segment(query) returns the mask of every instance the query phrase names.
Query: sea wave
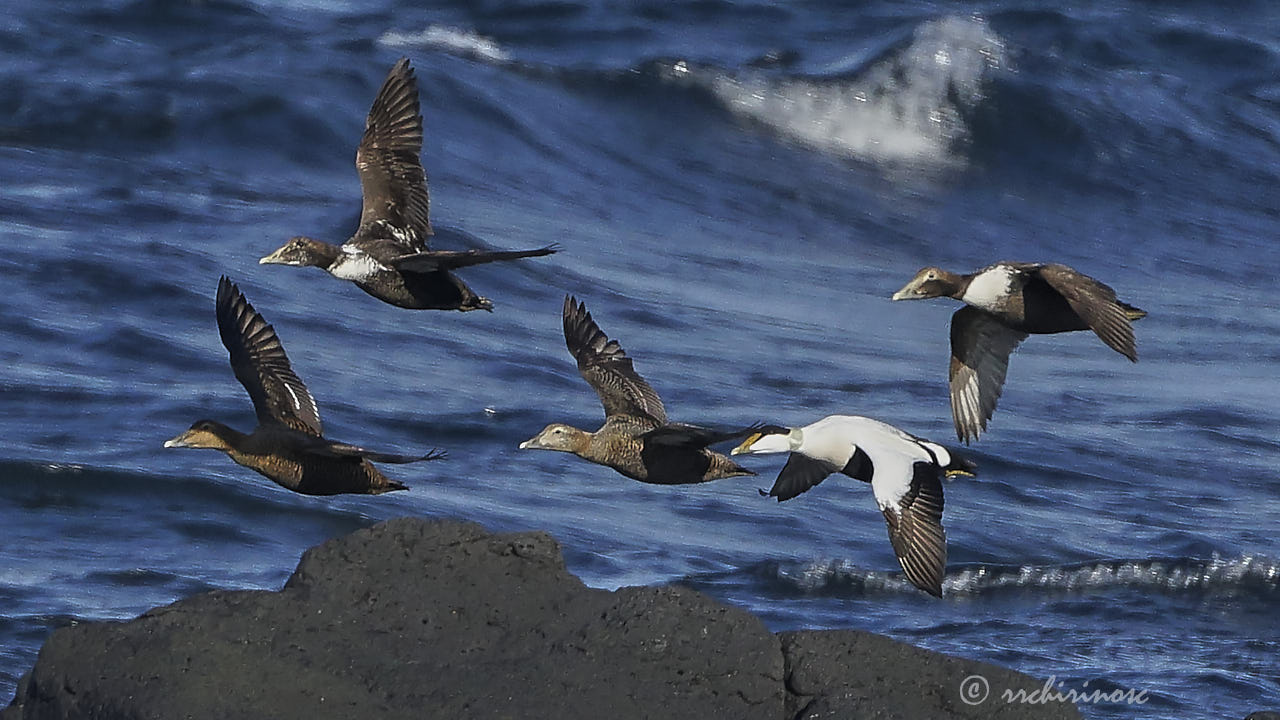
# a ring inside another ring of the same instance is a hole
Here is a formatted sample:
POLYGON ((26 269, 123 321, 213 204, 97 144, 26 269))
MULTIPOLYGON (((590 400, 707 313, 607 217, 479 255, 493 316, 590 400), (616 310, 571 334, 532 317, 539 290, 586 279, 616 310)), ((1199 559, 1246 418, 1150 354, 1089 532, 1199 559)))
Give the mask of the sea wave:
MULTIPOLYGON (((1098 593, 1120 588, 1138 588, 1165 594, 1197 593, 1268 594, 1280 591, 1280 562, 1264 556, 1246 555, 1231 559, 1215 555, 1209 558, 1139 559, 1116 559, 1066 565, 1024 565, 1018 566, 978 564, 955 567, 944 578, 942 585, 945 596, 976 596, 1032 591, 1047 594, 1098 593)), ((714 584, 747 575, 776 584, 776 590, 808 595, 855 596, 919 592, 899 573, 866 569, 846 559, 823 559, 796 563, 771 561, 736 570, 690 579, 697 583, 714 584)))
MULTIPOLYGON (((822 79, 771 76, 763 73, 715 74, 707 80, 711 90, 730 111, 766 126, 794 140, 826 152, 870 161, 953 162, 962 158, 954 150, 969 136, 965 118, 983 99, 988 75, 1003 63, 1004 50, 1002 41, 981 17, 945 17, 919 25, 907 46, 892 50, 864 70, 846 78, 822 79)), ((677 64, 673 72, 689 72, 688 68, 677 64)))
POLYGON ((511 55, 492 39, 465 29, 441 25, 430 25, 419 32, 386 31, 378 39, 378 43, 388 47, 399 48, 412 48, 423 47, 441 50, 465 57, 472 57, 490 62, 506 62, 511 60, 511 55))

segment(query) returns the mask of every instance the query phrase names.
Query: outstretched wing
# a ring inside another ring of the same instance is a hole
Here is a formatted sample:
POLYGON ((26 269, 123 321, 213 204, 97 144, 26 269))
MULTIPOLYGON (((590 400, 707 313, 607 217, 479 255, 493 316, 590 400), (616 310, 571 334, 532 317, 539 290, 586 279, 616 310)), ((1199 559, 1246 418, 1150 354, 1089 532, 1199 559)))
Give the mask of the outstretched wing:
POLYGON ((886 520, 890 542, 907 578, 916 586, 934 596, 941 597, 941 582, 944 575, 947 551, 945 533, 941 522, 944 502, 939 467, 933 463, 917 462, 913 465, 911 482, 906 492, 897 499, 896 504, 880 504, 886 520))
POLYGON ((635 372, 632 362, 617 342, 608 338, 597 326, 583 303, 578 302, 571 296, 566 296, 563 309, 563 326, 567 346, 577 363, 581 375, 599 395, 607 417, 620 414, 646 417, 662 425, 667 424, 666 415, 661 399, 649 384, 635 372))
POLYGON ((420 159, 423 135, 423 127, 415 76, 407 58, 402 58, 393 66, 375 98, 366 122, 366 128, 356 152, 356 165, 361 181, 363 200, 360 227, 363 231, 377 223, 382 224, 382 234, 401 240, 411 251, 425 251, 431 231, 429 219, 429 197, 425 175, 420 159))
POLYGON ((699 448, 704 448, 713 444, 737 439, 758 431, 762 425, 754 425, 747 427, 729 430, 679 423, 668 423, 640 435, 647 444, 699 448))
POLYGON ((311 435, 320 436, 322 431, 318 410, 314 400, 303 382, 293 371, 283 348, 274 330, 248 302, 235 284, 223 275, 219 283, 216 300, 216 316, 221 339, 230 354, 230 362, 236 377, 250 395, 259 424, 278 423, 311 435))
POLYGON ((1126 307, 1118 302, 1115 291, 1110 287, 1067 266, 1050 263, 1039 268, 1038 273, 1043 280, 1066 299, 1071 308, 1083 319, 1103 342, 1132 361, 1137 361, 1135 337, 1126 307))
POLYGON ((830 464, 823 461, 814 459, 797 452, 792 452, 767 495, 785 501, 805 492, 820 483, 834 471, 830 464))
POLYGON ((950 328, 951 352, 949 375, 953 419, 958 437, 967 443, 981 434, 994 411, 1006 377, 1009 355, 1028 335, 1008 327, 989 314, 976 308, 965 306, 953 315, 950 328))
POLYGON ((380 452, 349 444, 333 442, 327 442, 310 450, 314 454, 332 457, 364 458, 371 461, 384 463, 401 464, 442 459, 446 457, 446 451, 433 450, 424 455, 408 455, 380 452))
POLYGON ((478 250, 456 251, 426 251, 395 257, 390 261, 393 266, 402 271, 426 273, 442 270, 452 270, 469 266, 493 262, 548 255, 558 251, 556 244, 541 248, 517 251, 492 251, 478 250))

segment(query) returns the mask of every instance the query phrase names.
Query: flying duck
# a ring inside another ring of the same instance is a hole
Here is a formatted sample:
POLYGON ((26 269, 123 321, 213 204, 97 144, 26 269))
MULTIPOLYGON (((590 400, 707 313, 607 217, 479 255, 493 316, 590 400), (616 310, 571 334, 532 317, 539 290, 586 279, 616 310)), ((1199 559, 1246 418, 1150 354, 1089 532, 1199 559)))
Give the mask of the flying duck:
POLYGON ((658 484, 688 484, 754 474, 723 455, 707 449, 713 443, 735 439, 753 431, 756 426, 730 432, 668 421, 662 401, 649 384, 634 370, 632 361, 616 341, 610 339, 600 330, 583 304, 568 295, 563 304, 563 326, 567 347, 576 360, 580 374, 598 394, 607 416, 604 423, 594 434, 560 423, 550 424, 534 437, 520 444, 519 449, 539 449, 569 452, 591 462, 608 466, 625 476, 642 482, 658 484))
POLYGON ((552 254, 556 249, 554 245, 531 250, 511 251, 434 251, 427 244, 434 232, 429 221, 429 197, 424 170, 420 161, 423 132, 416 81, 407 57, 395 63, 374 100, 355 158, 363 195, 362 213, 355 234, 340 246, 303 236, 294 237, 273 253, 260 259, 259 263, 320 267, 338 279, 348 280, 379 300, 407 309, 492 310, 493 302, 477 294, 450 271, 471 265, 552 254))
POLYGON ((946 559, 945 533, 941 522, 944 502, 941 477, 957 475, 972 476, 975 466, 939 445, 911 435, 889 424, 861 416, 831 415, 806 426, 794 428, 766 425, 748 436, 731 454, 791 453, 769 493, 760 492, 784 502, 810 489, 835 472, 869 483, 886 520, 890 542, 907 578, 917 587, 940 598, 946 559))
POLYGON ((1131 322, 1145 317, 1147 312, 1118 300, 1114 289, 1065 265, 1001 262, 968 274, 957 274, 935 267, 926 267, 892 297, 894 301, 946 297, 958 299, 967 304, 953 315, 950 328, 951 356, 949 373, 952 414, 958 437, 967 443, 981 434, 994 411, 1006 377, 1009 355, 1030 334, 1047 334, 1092 329, 1103 342, 1135 363, 1138 359, 1131 322))
POLYGON ((199 420, 185 432, 164 443, 165 448, 203 448, 224 451, 234 462, 252 469, 292 491, 308 495, 375 494, 408 489, 405 485, 387 478, 369 462, 405 463, 443 458, 444 453, 433 451, 421 457, 382 453, 324 439, 316 402, 300 378, 294 373, 274 329, 256 312, 233 282, 223 276, 218 285, 215 312, 222 342, 229 352, 233 372, 250 396, 259 422, 253 433, 245 434, 213 420, 199 420))

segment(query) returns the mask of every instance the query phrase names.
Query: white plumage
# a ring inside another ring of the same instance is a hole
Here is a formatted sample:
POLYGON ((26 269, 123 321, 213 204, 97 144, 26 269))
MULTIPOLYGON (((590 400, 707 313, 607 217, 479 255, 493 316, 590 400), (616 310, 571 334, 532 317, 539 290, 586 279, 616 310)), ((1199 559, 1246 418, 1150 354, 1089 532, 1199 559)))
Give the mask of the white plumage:
POLYGON ((368 280, 378 273, 392 270, 361 249, 346 244, 341 247, 341 254, 327 270, 334 276, 346 280, 359 282, 368 280))
POLYGON ((1015 281, 1022 277, 1021 273, 1014 268, 1004 264, 994 264, 975 275, 960 299, 967 304, 996 313, 1002 309, 1002 303, 1006 300, 1014 286, 1015 281))

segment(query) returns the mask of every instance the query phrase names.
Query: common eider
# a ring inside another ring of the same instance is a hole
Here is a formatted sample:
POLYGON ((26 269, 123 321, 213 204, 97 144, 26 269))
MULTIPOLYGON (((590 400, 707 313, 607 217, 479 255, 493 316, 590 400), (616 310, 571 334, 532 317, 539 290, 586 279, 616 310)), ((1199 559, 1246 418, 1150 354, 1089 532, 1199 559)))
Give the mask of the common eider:
POLYGON ((510 251, 435 251, 427 246, 433 230, 429 221, 429 195, 420 156, 424 131, 414 73, 406 57, 394 64, 374 101, 355 157, 363 194, 362 214, 355 234, 340 246, 303 236, 295 237, 271 254, 260 259, 259 263, 319 267, 340 279, 352 281, 365 292, 389 304, 408 309, 492 310, 494 303, 474 292, 450 271, 482 263, 548 255, 556 251, 555 245, 530 250, 510 251))
POLYGON ((907 578, 917 587, 940 598, 946 559, 946 540, 942 522, 943 502, 942 476, 972 475, 975 465, 950 453, 946 448, 911 435, 889 424, 861 416, 831 415, 804 427, 764 426, 731 451, 733 455, 790 452, 787 461, 767 495, 785 501, 805 492, 836 472, 869 483, 886 521, 890 542, 907 578))
POLYGON ((952 414, 958 437, 967 443, 981 434, 994 411, 1005 380, 1010 353, 1030 334, 1048 334, 1092 329, 1105 344, 1135 363, 1138 359, 1131 322, 1145 317, 1147 312, 1118 300, 1112 288, 1065 265, 1001 262, 968 274, 959 274, 927 266, 891 298, 895 301, 944 297, 956 298, 967 304, 953 315, 950 328, 951 356, 949 372, 952 414))
POLYGON ((560 423, 550 424, 534 437, 520 444, 519 449, 538 449, 568 452, 594 463, 608 466, 625 476, 642 482, 658 484, 688 484, 754 474, 723 455, 707 449, 710 444, 739 438, 756 428, 724 431, 668 421, 662 401, 650 385, 634 370, 632 361, 616 341, 610 339, 600 330, 583 304, 568 295, 563 304, 563 326, 567 347, 576 360, 580 374, 599 396, 606 414, 605 423, 593 433, 560 423))
POLYGON ((222 342, 229 352, 234 374, 250 395, 259 423, 252 433, 244 434, 213 420, 199 420, 185 432, 165 442, 165 448, 203 448, 224 451, 234 462, 252 469, 292 491, 308 495, 375 494, 408 489, 405 485, 387 478, 369 461, 403 463, 439 459, 445 455, 437 450, 420 457, 383 453, 324 439, 316 402, 300 378, 294 373, 274 329, 253 308, 236 286, 224 275, 219 282, 216 303, 217 322, 222 342))

